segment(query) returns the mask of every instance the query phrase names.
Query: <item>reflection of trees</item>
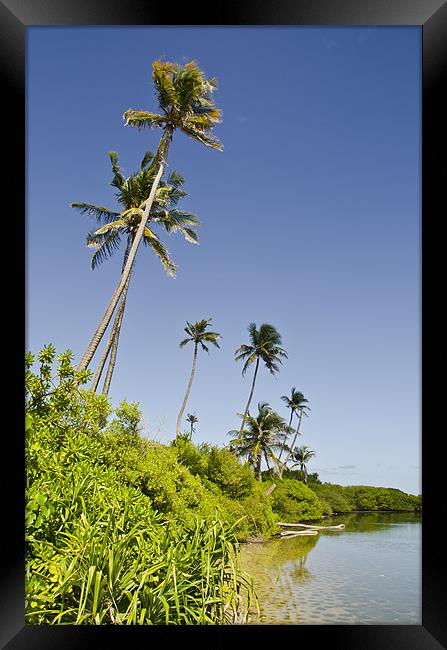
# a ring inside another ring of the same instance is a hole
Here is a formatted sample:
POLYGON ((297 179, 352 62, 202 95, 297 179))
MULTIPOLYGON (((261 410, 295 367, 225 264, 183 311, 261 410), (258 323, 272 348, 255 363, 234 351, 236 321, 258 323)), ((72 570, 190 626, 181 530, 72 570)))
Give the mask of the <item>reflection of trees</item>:
POLYGON ((295 582, 303 582, 308 579, 312 577, 312 575, 305 565, 307 557, 307 553, 305 556, 300 558, 295 562, 294 569, 292 574, 295 582))
POLYGON ((313 577, 306 565, 306 560, 309 552, 315 547, 319 536, 273 540, 263 544, 255 544, 241 545, 241 567, 254 578, 255 589, 259 597, 261 612, 270 610, 270 604, 274 604, 273 610, 277 612, 282 621, 289 619, 293 622, 297 622, 299 617, 299 607, 300 595, 296 589, 297 584, 313 577))
POLYGON ((352 512, 339 515, 330 519, 332 524, 345 523, 345 532, 378 532, 388 528, 390 524, 395 524, 420 522, 420 513, 412 513, 398 512, 394 513, 388 512, 352 512))

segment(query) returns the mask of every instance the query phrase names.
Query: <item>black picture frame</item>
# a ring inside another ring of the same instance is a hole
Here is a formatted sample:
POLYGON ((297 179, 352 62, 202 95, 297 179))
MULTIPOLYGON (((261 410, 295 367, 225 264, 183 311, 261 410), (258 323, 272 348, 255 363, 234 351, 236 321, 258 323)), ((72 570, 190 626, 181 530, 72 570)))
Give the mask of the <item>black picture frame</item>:
MULTIPOLYGON (((442 263, 441 242, 436 226, 443 213, 445 163, 444 159, 446 102, 443 97, 444 73, 447 68, 447 3, 439 0, 265 0, 255 4, 252 0, 176 6, 173 23, 166 23, 166 5, 132 0, 90 0, 86 2, 71 0, 1 0, 0 5, 0 67, 3 82, 2 123, 4 136, 3 158, 7 165, 7 201, 17 220, 16 229, 26 243, 25 219, 19 222, 20 213, 26 214, 25 133, 25 75, 26 31, 29 26, 152 25, 236 26, 241 25, 292 25, 419 26, 422 31, 422 103, 421 174, 422 190, 421 213, 422 269, 421 277, 422 299, 421 391, 423 408, 421 444, 423 467, 422 625, 250 626, 185 628, 86 626, 24 626, 24 481, 23 437, 16 433, 22 429, 4 422, 4 436, 9 450, 3 459, 13 472, 4 485, 2 504, 3 546, 0 594, 0 643, 7 650, 91 647, 102 648, 111 643, 174 642, 178 640, 184 645, 197 641, 226 649, 229 643, 291 643, 301 646, 328 642, 332 648, 363 650, 433 650, 447 647, 447 595, 440 497, 444 494, 442 483, 446 456, 439 452, 443 419, 436 420, 436 406, 443 406, 440 383, 432 380, 434 363, 442 349, 434 337, 440 320, 429 314, 430 297, 443 302, 435 287, 441 276, 442 263)), ((8 323, 8 342, 11 335, 20 341, 15 345, 7 345, 4 351, 8 385, 22 386, 22 365, 16 360, 23 352, 25 314, 17 303, 18 290, 7 281, 5 303, 16 306, 8 323)), ((23 422, 22 393, 17 388, 17 399, 6 400, 8 412, 23 422)), ((26 268, 26 245, 22 266, 26 268)), ((16 269, 21 263, 15 258, 16 269)))

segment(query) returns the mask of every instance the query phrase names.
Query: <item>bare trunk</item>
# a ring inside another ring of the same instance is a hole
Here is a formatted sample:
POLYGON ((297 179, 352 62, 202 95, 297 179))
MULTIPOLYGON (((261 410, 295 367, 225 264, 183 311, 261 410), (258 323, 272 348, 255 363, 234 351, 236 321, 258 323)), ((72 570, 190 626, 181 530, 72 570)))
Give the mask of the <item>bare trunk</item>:
POLYGON ((198 345, 199 344, 195 343, 193 358, 193 362, 190 376, 187 388, 183 402, 180 411, 178 415, 176 429, 176 437, 180 436, 180 431, 181 419, 188 399, 192 384, 196 368, 197 355, 198 345))
MULTIPOLYGON (((115 344, 116 336, 119 340, 119 335, 124 311, 127 294, 130 282, 130 274, 127 283, 123 291, 118 309, 112 328, 110 336, 93 379, 91 388, 96 392, 106 361, 112 348, 115 344)), ((125 266, 134 237, 132 237, 127 244, 122 266, 121 273, 123 273, 125 266)), ((103 393, 107 394, 108 392, 103 387, 103 393)), ((116 341, 115 352, 115 360, 117 343, 116 341)), ((111 377, 110 376, 109 383, 110 384, 111 377)), ((109 370, 110 368, 110 361, 109 363, 109 370)))
MULTIPOLYGON (((294 413, 294 409, 292 409, 290 418, 289 423, 289 430, 291 427, 292 420, 294 413)), ((282 455, 283 449, 284 448, 281 448, 280 453, 278 459, 278 463, 280 460, 282 455)))
POLYGON ((249 410, 249 408, 254 391, 255 383, 259 365, 259 358, 258 356, 256 363, 251 389, 248 401, 245 410, 240 429, 241 432, 243 428, 245 423, 245 420, 249 410))
POLYGON ((292 444, 288 453, 284 461, 282 470, 281 471, 281 478, 285 467, 289 459, 292 452, 298 436, 303 412, 301 408, 298 417, 298 423, 294 438, 292 444))
POLYGON ((110 322, 117 304, 129 277, 134 260, 140 243, 159 183, 163 174, 170 142, 172 137, 172 132, 167 132, 163 135, 159 148, 159 168, 146 203, 143 215, 134 240, 123 272, 109 304, 100 323, 85 352, 77 369, 79 371, 85 370, 89 365, 110 322))
POLYGON ((92 383, 91 388, 96 392, 104 367, 115 339, 116 332, 118 328, 118 324, 123 310, 122 307, 122 302, 121 300, 113 325, 112 330, 107 343, 104 349, 99 363, 94 376, 92 383))
POLYGON ((113 336, 113 340, 110 355, 109 365, 107 371, 103 387, 102 394, 108 395, 111 381, 115 366, 119 339, 120 335, 122 322, 124 314, 127 293, 128 285, 123 292, 116 320, 117 320, 115 331, 113 336))

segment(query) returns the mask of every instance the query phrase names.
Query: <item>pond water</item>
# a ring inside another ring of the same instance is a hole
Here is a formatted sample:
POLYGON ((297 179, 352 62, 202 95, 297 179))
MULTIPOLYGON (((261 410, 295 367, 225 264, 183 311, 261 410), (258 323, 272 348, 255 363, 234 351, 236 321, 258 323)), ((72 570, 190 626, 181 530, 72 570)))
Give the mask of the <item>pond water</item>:
POLYGON ((337 532, 322 531, 316 536, 276 539, 263 543, 241 544, 240 567, 252 576, 259 601, 259 614, 254 610, 249 619, 250 624, 405 624, 421 625, 421 515, 410 513, 350 513, 329 518, 319 524, 328 525, 345 524, 346 528, 337 532))

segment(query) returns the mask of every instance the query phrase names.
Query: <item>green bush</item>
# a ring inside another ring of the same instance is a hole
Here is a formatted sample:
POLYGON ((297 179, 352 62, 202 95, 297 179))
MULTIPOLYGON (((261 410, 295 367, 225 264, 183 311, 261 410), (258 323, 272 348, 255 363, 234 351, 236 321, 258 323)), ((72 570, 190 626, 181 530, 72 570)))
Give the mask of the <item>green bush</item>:
MULTIPOLYGON (((293 522, 312 520, 321 518, 323 513, 321 503, 315 493, 303 483, 294 479, 275 480, 276 488, 272 493, 273 501, 273 511, 278 515, 279 520, 293 522)), ((270 481, 263 484, 266 485, 270 484, 270 481)))
POLYGON ((354 510, 354 504, 346 495, 343 486, 332 484, 326 484, 311 483, 309 487, 314 491, 321 501, 324 514, 332 514, 349 512, 354 510))
POLYGON ((246 464, 242 464, 236 456, 226 449, 219 449, 213 446, 208 456, 208 462, 207 475, 210 480, 220 487, 223 493, 233 498, 244 498, 252 494, 255 489, 256 481, 252 469, 246 464))

